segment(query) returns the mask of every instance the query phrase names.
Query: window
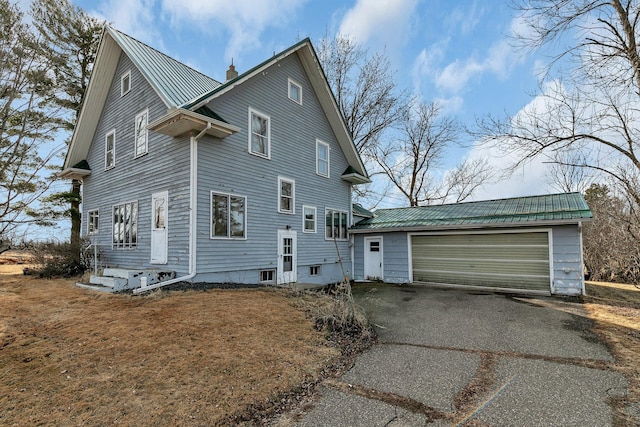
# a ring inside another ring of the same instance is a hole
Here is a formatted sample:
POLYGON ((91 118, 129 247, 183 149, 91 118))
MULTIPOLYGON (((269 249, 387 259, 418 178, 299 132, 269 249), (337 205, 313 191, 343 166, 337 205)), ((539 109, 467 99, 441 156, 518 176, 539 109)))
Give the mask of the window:
POLYGON ((328 239, 347 240, 347 224, 348 216, 346 211, 335 210, 331 209, 325 209, 325 225, 326 223, 325 231, 325 238, 328 239))
POLYGON ((330 173, 329 164, 329 155, 330 151, 329 149, 329 145, 321 141, 317 140, 316 143, 316 172, 317 174, 328 178, 330 173))
POLYGON ((147 153, 148 151, 148 131, 146 127, 148 123, 148 110, 145 110, 137 115, 135 119, 135 157, 138 157, 147 153))
POLYGON ((267 158, 270 158, 270 118, 249 108, 249 126, 250 130, 249 137, 249 152, 256 155, 267 158))
POLYGON ((121 76, 121 96, 125 96, 131 89, 131 71, 129 70, 121 76))
POLYGON ((260 273, 260 282, 274 282, 275 272, 275 270, 261 270, 260 273))
POLYGON ((134 248, 137 246, 137 230, 138 208, 138 202, 129 202, 113 206, 113 248, 123 249, 134 248))
POLYGON ((279 177, 279 199, 278 212, 283 213, 291 214, 295 213, 295 181, 279 177))
POLYGON ((316 208, 308 206, 303 206, 303 232, 308 233, 316 233, 316 208))
POLYGON ((115 129, 106 134, 105 139, 105 170, 115 167, 115 129))
POLYGON ((246 197, 220 193, 211 192, 211 227, 210 238, 246 239, 246 197))
POLYGON ((310 266, 310 272, 309 270, 310 276, 318 276, 320 273, 320 266, 316 265, 317 266, 310 266))
POLYGON ((299 104, 302 104, 302 89, 301 85, 290 79, 288 81, 288 97, 292 100, 299 104))
POLYGON ((88 234, 95 234, 98 232, 99 226, 99 214, 97 208, 96 210, 92 210, 88 211, 88 234))

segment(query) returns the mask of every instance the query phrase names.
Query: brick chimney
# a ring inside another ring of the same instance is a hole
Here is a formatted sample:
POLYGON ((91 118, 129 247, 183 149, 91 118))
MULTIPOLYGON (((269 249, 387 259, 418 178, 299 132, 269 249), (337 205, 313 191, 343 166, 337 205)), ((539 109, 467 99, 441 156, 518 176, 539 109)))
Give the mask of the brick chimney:
POLYGON ((237 77, 238 76, 238 72, 235 70, 235 66, 233 64, 233 58, 228 70, 226 72, 226 81, 229 81, 237 77))

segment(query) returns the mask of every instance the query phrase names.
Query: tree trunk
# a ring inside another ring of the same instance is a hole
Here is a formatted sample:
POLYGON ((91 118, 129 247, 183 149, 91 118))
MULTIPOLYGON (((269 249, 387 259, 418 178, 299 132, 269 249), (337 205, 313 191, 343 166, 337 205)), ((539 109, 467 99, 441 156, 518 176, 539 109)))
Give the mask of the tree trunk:
POLYGON ((71 221, 71 232, 70 241, 73 248, 77 248, 74 252, 74 256, 76 256, 79 263, 80 259, 80 247, 81 241, 80 237, 81 225, 81 213, 80 209, 81 197, 80 193, 81 185, 81 181, 73 179, 71 192, 72 194, 70 211, 71 221))

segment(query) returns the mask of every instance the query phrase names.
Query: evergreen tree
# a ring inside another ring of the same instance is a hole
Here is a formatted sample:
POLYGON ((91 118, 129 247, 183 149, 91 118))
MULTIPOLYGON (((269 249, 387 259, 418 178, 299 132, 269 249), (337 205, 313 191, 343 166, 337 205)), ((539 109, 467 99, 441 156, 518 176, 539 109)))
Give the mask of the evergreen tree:
MULTIPOLYGON (((105 23, 88 15, 85 11, 66 0, 37 0, 32 3, 31 12, 34 27, 44 42, 42 54, 53 65, 52 69, 56 88, 55 105, 63 111, 63 126, 69 133, 66 143, 70 142, 71 134, 80 113, 97 53, 100 38, 105 23)), ((66 217, 71 218, 71 244, 79 244, 81 223, 80 208, 80 182, 73 179, 70 191, 52 194, 43 200, 43 205, 37 214, 42 223, 66 217)))

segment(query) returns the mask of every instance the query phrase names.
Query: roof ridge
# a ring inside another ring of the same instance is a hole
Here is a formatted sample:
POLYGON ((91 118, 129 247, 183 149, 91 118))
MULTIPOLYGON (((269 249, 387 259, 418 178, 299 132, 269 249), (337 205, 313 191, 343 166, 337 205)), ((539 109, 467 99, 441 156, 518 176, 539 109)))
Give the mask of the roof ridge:
POLYGON ((222 85, 222 83, 206 74, 186 64, 151 46, 146 43, 139 40, 121 31, 110 25, 106 25, 110 30, 114 31, 123 36, 153 51, 154 51, 170 60, 183 66, 184 67, 189 69, 219 84, 222 85))
POLYGON ((543 198, 557 196, 581 195, 583 193, 577 192, 570 192, 566 193, 560 193, 546 194, 527 196, 522 196, 502 198, 481 200, 461 202, 455 202, 433 205, 415 206, 411 206, 391 208, 382 208, 375 211, 398 210, 402 209, 404 210, 419 209, 440 207, 449 206, 455 206, 475 204, 484 203, 504 201, 512 201, 522 199, 526 199, 543 198))

